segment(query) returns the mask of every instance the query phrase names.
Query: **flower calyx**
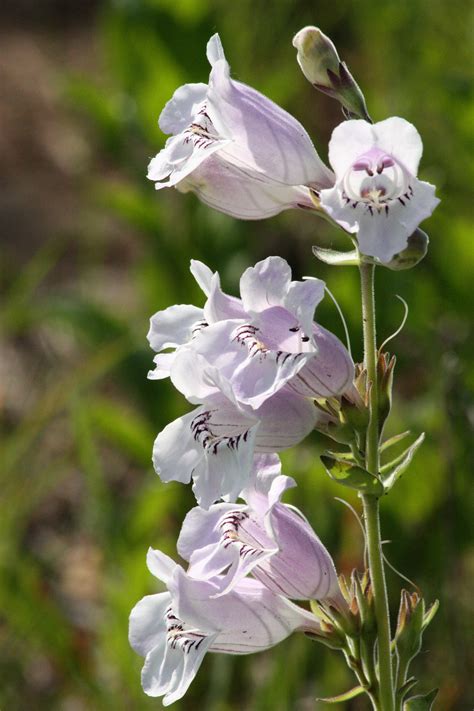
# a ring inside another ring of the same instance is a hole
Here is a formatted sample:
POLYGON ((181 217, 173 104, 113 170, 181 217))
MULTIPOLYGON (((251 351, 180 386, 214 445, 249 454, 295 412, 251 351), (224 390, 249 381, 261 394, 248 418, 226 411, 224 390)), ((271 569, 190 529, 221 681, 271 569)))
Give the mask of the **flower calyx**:
MULTIPOLYGON (((315 405, 326 417, 320 419, 316 426, 317 430, 339 443, 349 445, 351 449, 363 453, 366 429, 368 425, 370 416, 368 406, 368 400, 366 394, 362 398, 356 382, 341 395, 342 396, 315 400, 315 405)), ((357 378, 359 365, 355 364, 355 372, 357 378)))
POLYGON ((439 602, 435 601, 427 611, 423 597, 417 592, 410 593, 404 588, 401 593, 401 598, 398 616, 397 627, 395 637, 395 642, 398 658, 408 666, 409 662, 420 652, 421 648, 423 632, 433 619, 439 606, 439 602))

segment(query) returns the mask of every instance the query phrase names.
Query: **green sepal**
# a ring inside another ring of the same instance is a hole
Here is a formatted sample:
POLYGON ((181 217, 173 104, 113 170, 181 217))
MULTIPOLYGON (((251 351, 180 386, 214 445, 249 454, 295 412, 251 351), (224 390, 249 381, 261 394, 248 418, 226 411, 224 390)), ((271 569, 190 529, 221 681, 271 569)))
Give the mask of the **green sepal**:
POLYGON ((340 61, 339 66, 339 75, 328 67, 327 74, 332 87, 333 96, 338 99, 342 106, 344 115, 350 119, 354 119, 361 118, 370 123, 373 123, 368 113, 364 96, 360 88, 353 77, 345 63, 340 61))
POLYGON ((314 255, 321 261, 327 264, 335 266, 358 266, 360 262, 358 251, 354 250, 346 252, 342 252, 317 246, 313 246, 312 249, 314 255))
POLYGON ((432 708, 435 699, 438 693, 438 689, 436 688, 424 695, 415 696, 409 699, 405 702, 403 707, 403 711, 430 711, 432 708))
POLYGON ((344 459, 326 453, 320 457, 328 475, 335 481, 343 485, 369 495, 380 496, 384 493, 384 488, 382 482, 375 476, 364 469, 344 459))
POLYGON ((329 648, 338 651, 344 649, 345 645, 345 640, 340 640, 337 635, 333 635, 329 634, 327 637, 326 635, 308 631, 304 633, 306 637, 312 640, 319 642, 329 648))
POLYGON ((381 467, 380 473, 386 491, 389 491, 400 477, 406 470, 410 464, 415 454, 423 442, 425 437, 423 432, 404 452, 389 463, 381 467))
POLYGON ((348 691, 339 695, 325 698, 317 698, 316 701, 325 703, 330 704, 334 704, 343 702, 354 698, 364 693, 365 693, 365 688, 359 685, 348 691))
POLYGON ((424 631, 428 626, 431 622, 435 616, 439 608, 439 600, 435 600, 426 612, 423 617, 422 630, 424 631))

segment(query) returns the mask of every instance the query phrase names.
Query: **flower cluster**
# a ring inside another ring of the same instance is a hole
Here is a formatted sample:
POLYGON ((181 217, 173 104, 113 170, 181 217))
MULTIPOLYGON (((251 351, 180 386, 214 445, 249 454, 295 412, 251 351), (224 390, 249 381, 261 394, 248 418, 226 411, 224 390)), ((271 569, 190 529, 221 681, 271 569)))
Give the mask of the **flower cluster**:
POLYGON ((247 269, 240 279, 240 299, 222 291, 219 276, 202 263, 193 261, 190 270, 207 297, 202 309, 192 305, 175 305, 152 316, 148 339, 156 354, 150 379, 168 378, 196 408, 166 427, 156 438, 152 462, 162 481, 192 482, 198 505, 186 516, 178 542, 178 553, 189 565, 186 571, 159 551, 149 551, 148 562, 150 570, 169 590, 143 599, 131 613, 130 636, 132 646, 146 658, 142 681, 147 694, 164 697, 165 705, 183 696, 207 650, 235 654, 255 652, 270 647, 297 630, 321 634, 317 618, 291 601, 300 599, 325 600, 341 605, 335 567, 328 552, 299 511, 281 502, 282 494, 296 482, 282 473, 277 452, 298 443, 318 425, 322 426, 330 416, 315 405, 315 399, 335 398, 353 390, 354 365, 348 351, 338 338, 313 320, 315 308, 324 296, 324 283, 317 279, 292 282, 290 266, 280 257, 271 257, 247 269))
POLYGON ((191 271, 208 298, 202 309, 191 305, 177 305, 153 315, 148 337, 151 346, 157 352, 151 378, 170 377, 174 385, 196 408, 166 427, 156 438, 153 455, 154 466, 163 481, 177 480, 186 483, 193 479, 193 489, 199 504, 205 508, 224 495, 233 501, 246 485, 255 453, 274 453, 295 445, 308 435, 325 416, 314 404, 313 399, 340 395, 350 388, 353 380, 354 366, 349 353, 337 337, 313 321, 313 311, 324 295, 324 283, 317 279, 291 282, 291 271, 286 261, 278 257, 271 257, 246 270, 240 280, 240 299, 225 294, 221 289, 218 275, 199 262, 192 262, 191 271))
MULTIPOLYGON (((384 489, 378 477, 362 469, 368 417, 368 394, 373 384, 357 376, 350 353, 338 338, 313 319, 326 288, 316 277, 293 282, 289 265, 281 257, 270 257, 247 269, 241 277, 239 298, 222 291, 219 274, 199 261, 191 261, 191 272, 205 296, 204 306, 174 305, 153 315, 148 338, 155 355, 151 379, 168 378, 194 409, 166 426, 157 436, 153 450, 153 466, 163 482, 191 483, 198 504, 185 518, 177 544, 185 569, 160 551, 149 549, 149 571, 165 585, 167 591, 145 597, 133 609, 130 620, 130 642, 145 659, 142 675, 143 689, 151 696, 163 696, 165 706, 184 696, 207 651, 243 655, 269 648, 299 630, 355 655, 342 639, 366 629, 371 591, 367 575, 363 593, 355 575, 352 595, 339 588, 334 562, 300 510, 282 502, 283 493, 296 482, 282 473, 278 452, 298 444, 315 428, 352 447, 345 456, 327 458, 330 475, 352 487, 378 496, 384 489), (296 600, 319 601, 322 618, 296 604, 296 600)), ((189 84, 179 88, 161 113, 159 125, 169 137, 163 150, 151 161, 148 176, 159 189, 169 186, 196 193, 203 203, 241 219, 264 219, 288 208, 302 208, 324 216, 350 236, 356 247, 356 263, 367 261, 390 265, 396 255, 405 255, 399 263, 416 263, 417 240, 412 237, 420 221, 429 216, 437 203, 432 186, 416 178, 423 145, 415 127, 397 116, 372 125, 362 93, 332 44, 317 28, 305 28, 293 38, 302 71, 315 87, 340 100, 348 120, 335 128, 329 146, 330 170, 320 159, 306 131, 297 120, 254 89, 232 79, 218 34, 211 38, 206 49, 211 68, 209 83, 189 84)), ((368 655, 366 661, 369 686, 375 657, 368 655)), ((391 369, 384 370, 391 389, 391 369)))
POLYGON ((296 119, 253 88, 231 79, 229 67, 218 34, 211 37, 207 47, 207 56, 212 68, 208 84, 186 84, 178 89, 162 111, 159 124, 164 133, 171 134, 164 149, 150 162, 148 175, 158 189, 172 185, 183 192, 192 191, 206 204, 229 215, 242 219, 263 219, 290 208, 303 208, 316 213, 322 210, 356 240, 360 253, 385 264, 407 247, 408 241, 420 222, 430 216, 439 201, 434 195, 434 187, 416 178, 422 151, 422 142, 416 128, 404 119, 393 117, 372 125, 369 121, 360 91, 344 64, 340 62, 332 43, 319 32, 314 40, 315 28, 305 28, 293 39, 298 51, 298 60, 305 74, 316 87, 339 98, 344 107, 360 106, 361 119, 345 121, 334 130, 329 146, 329 159, 334 172, 321 161, 306 131, 296 119), (341 74, 336 80, 337 66, 341 74))
POLYGON ((169 705, 183 696, 197 672, 206 652, 248 654, 268 649, 296 631, 321 635, 320 624, 314 615, 291 601, 291 599, 321 599, 337 607, 344 604, 339 588, 335 568, 329 553, 299 511, 281 502, 283 492, 295 484, 294 480, 281 474, 278 457, 274 455, 256 456, 250 481, 241 495, 245 503, 216 503, 207 510, 197 507, 191 510, 185 519, 178 541, 178 552, 189 564, 186 570, 160 551, 150 549, 146 558, 150 572, 166 585, 167 591, 145 597, 133 609, 130 619, 130 641, 133 648, 146 659, 141 675, 144 691, 151 696, 164 696, 163 705, 169 705))

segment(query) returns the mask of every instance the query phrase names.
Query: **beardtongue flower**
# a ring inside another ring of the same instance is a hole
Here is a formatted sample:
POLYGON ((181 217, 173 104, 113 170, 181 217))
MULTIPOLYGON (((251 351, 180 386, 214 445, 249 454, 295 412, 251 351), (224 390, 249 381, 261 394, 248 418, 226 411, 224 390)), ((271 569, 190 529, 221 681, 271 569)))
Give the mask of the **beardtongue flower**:
POLYGON ((179 88, 163 110, 158 123, 165 134, 171 134, 164 148, 149 164, 148 177, 155 182, 156 189, 173 185, 184 191, 193 190, 205 202, 215 208, 242 219, 257 219, 267 217, 289 207, 313 207, 308 187, 318 189, 332 185, 334 177, 332 173, 321 161, 307 133, 298 121, 263 95, 246 85, 231 79, 229 69, 218 34, 210 39, 207 48, 207 57, 212 67, 208 85, 202 83, 185 85, 179 88))
POLYGON ((429 217, 439 202, 434 195, 435 187, 416 178, 419 163, 422 153, 422 141, 415 127, 402 118, 393 117, 372 125, 363 120, 352 120, 342 123, 334 130, 329 146, 329 160, 336 173, 336 183, 333 188, 321 190, 320 197, 322 208, 349 233, 357 233, 358 248, 361 253, 387 263, 406 248, 408 240, 421 221, 429 217))
POLYGON ((298 208, 312 210, 316 209, 316 204, 312 198, 309 188, 303 185, 283 185, 269 179, 255 178, 251 173, 247 174, 221 157, 220 153, 215 153, 205 160, 191 173, 179 182, 176 187, 181 193, 194 192, 203 203, 214 209, 238 219, 253 220, 268 218, 277 214, 284 210, 298 208))
POLYGON ((314 427, 321 415, 311 401, 284 387, 255 410, 238 402, 230 384, 215 368, 208 365, 203 357, 184 348, 177 356, 173 368, 173 381, 193 405, 201 403, 200 407, 169 424, 156 438, 153 451, 153 461, 155 469, 164 482, 177 481, 188 483, 193 479, 193 490, 199 505, 205 508, 224 496, 233 502, 247 483, 251 472, 254 453, 264 453, 280 451, 295 445, 305 438, 314 427))
MULTIPOLYGON (((315 308, 324 296, 324 284, 321 280, 291 281, 291 270, 287 262, 279 257, 270 257, 245 271, 240 281, 241 300, 226 295, 221 291, 218 277, 202 264, 194 262, 191 269, 209 297, 203 310, 190 306, 174 306, 152 317, 149 340, 153 348, 159 351, 167 347, 188 346, 201 355, 229 381, 239 402, 257 408, 287 384, 296 392, 306 397, 325 397, 342 394, 351 384, 354 370, 352 359, 343 344, 330 332, 313 322, 315 308)), ((174 354, 160 353, 155 357, 156 369, 150 377, 163 377, 171 372, 174 383, 187 395, 186 387, 177 371, 174 354)))
POLYGON ((241 495, 247 504, 218 503, 207 511, 197 506, 189 512, 183 524, 178 541, 178 551, 183 558, 190 562, 189 574, 200 579, 206 579, 225 573, 221 595, 232 589, 250 573, 275 593, 294 599, 330 599, 337 601, 340 597, 336 571, 331 557, 311 527, 297 509, 281 503, 281 497, 287 489, 297 485, 292 478, 281 475, 278 457, 273 455, 255 457, 253 478, 241 495))
POLYGON ((164 696, 163 705, 168 706, 184 696, 208 651, 231 654, 248 654, 268 649, 298 630, 310 632, 319 630, 319 625, 312 614, 269 590, 257 580, 247 579, 240 581, 230 593, 216 597, 222 586, 221 576, 202 581, 191 577, 177 564, 161 552, 150 549, 147 558, 148 566, 153 575, 166 584, 167 592, 146 596, 135 606, 130 615, 129 638, 132 648, 145 658, 142 674, 142 685, 145 692, 152 697, 164 696))

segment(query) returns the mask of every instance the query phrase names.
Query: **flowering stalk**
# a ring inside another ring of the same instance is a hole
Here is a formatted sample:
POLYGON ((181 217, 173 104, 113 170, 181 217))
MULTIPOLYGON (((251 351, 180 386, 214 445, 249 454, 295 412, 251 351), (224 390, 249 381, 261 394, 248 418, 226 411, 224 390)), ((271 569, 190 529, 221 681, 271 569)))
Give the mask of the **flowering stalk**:
MULTIPOLYGON (((370 571, 374 597, 374 605, 377 624, 379 683, 380 711, 393 711, 394 707, 393 675, 392 670, 390 630, 390 619, 384 570, 381 540, 378 496, 362 494, 370 571)), ((370 385, 369 405, 370 415, 366 443, 366 469, 375 476, 379 476, 379 450, 378 391, 376 341, 376 326, 374 280, 375 265, 362 262, 360 266, 364 346, 364 363, 370 385)))
POLYGON ((417 227, 439 203, 433 186, 416 178, 423 145, 416 128, 399 116, 371 123, 362 93, 330 39, 315 27, 306 27, 294 39, 299 65, 314 87, 340 101, 347 120, 335 128, 329 146, 329 160, 334 172, 325 167, 301 124, 256 90, 232 79, 218 34, 211 37, 206 52, 212 68, 208 84, 188 84, 178 89, 161 114, 159 127, 172 136, 150 165, 149 176, 159 189, 167 186, 196 193, 203 202, 227 214, 244 219, 260 219, 297 206, 323 215, 350 236, 356 250, 342 253, 317 247, 312 250, 321 261, 335 266, 358 265, 360 269, 365 363, 357 365, 337 337, 314 321, 314 311, 324 295, 324 282, 313 277, 293 282, 289 265, 276 255, 249 267, 240 278, 240 298, 222 292, 218 273, 192 259, 191 272, 207 298, 203 307, 176 304, 152 316, 148 338, 156 354, 150 379, 168 378, 195 409, 166 426, 157 436, 153 452, 154 469, 163 481, 192 482, 197 504, 185 518, 177 546, 187 570, 159 551, 149 551, 149 570, 166 585, 167 591, 142 598, 130 616, 130 643, 145 659, 141 683, 148 696, 162 696, 165 706, 183 697, 207 652, 241 654, 259 652, 298 632, 343 653, 359 684, 354 689, 325 701, 336 703, 367 693, 375 711, 392 711, 429 710, 437 690, 405 700, 418 680, 408 676, 409 663, 420 652, 422 635, 437 610, 437 602, 427 610, 421 596, 403 591, 396 633, 392 644, 379 515, 379 500, 405 471, 423 440, 423 433, 402 453, 381 467, 380 454, 405 436, 398 435, 380 445, 384 423, 391 410, 394 357, 377 350, 374 284, 375 264, 395 270, 411 268, 425 256, 429 238, 417 227), (320 458, 330 478, 358 492, 363 503, 369 570, 338 579, 332 558, 301 511, 282 502, 283 493, 297 482, 282 474, 277 453, 297 444, 315 429, 347 448, 343 451, 326 451, 320 458), (311 611, 295 603, 309 599, 311 611), (397 662, 396 683, 391 661, 397 662))

